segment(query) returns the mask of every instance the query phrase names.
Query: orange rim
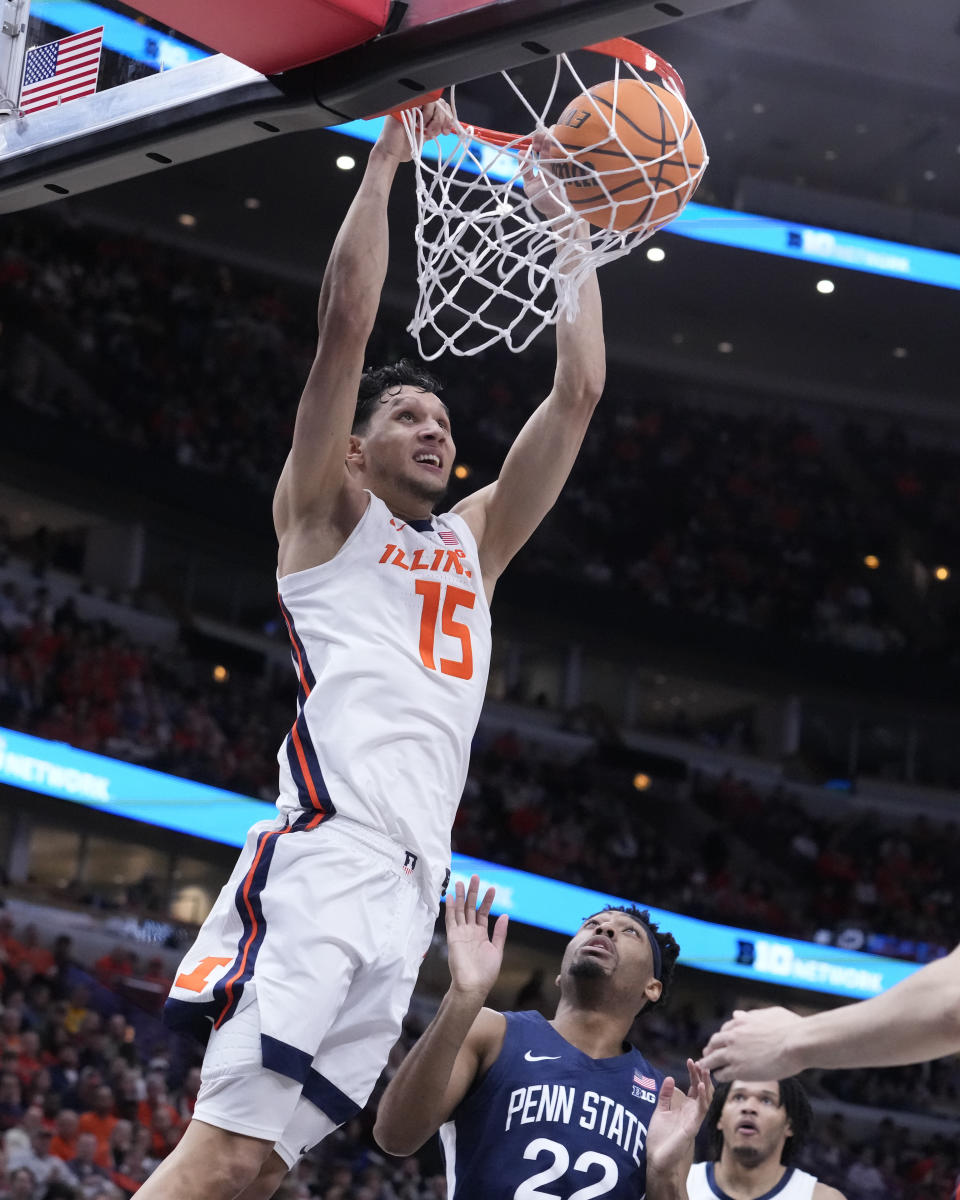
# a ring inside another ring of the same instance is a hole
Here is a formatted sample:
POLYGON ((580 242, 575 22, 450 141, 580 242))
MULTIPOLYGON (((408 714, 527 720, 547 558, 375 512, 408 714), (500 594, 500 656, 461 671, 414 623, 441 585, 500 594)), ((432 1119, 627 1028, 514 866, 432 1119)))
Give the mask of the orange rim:
MULTIPOLYGON (((658 74, 663 81, 685 99, 685 89, 680 73, 662 57, 640 44, 625 37, 618 37, 587 46, 582 49, 621 60, 642 71, 658 74)), ((529 150, 532 138, 484 127, 463 125, 464 131, 470 139, 501 148, 507 147, 520 151, 529 150)), ((407 102, 389 111, 399 121, 401 112, 439 99, 442 94, 442 89, 407 102)))

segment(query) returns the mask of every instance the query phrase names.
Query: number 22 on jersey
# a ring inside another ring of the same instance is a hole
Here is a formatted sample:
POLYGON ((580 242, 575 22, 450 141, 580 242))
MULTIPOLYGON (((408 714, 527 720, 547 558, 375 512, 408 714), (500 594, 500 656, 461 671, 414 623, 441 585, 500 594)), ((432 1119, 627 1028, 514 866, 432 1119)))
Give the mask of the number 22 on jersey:
MULTIPOLYGON (((552 1158, 550 1165, 527 1179, 516 1189, 513 1200, 562 1200, 557 1192, 542 1189, 542 1185, 553 1183, 566 1174, 570 1166, 570 1156, 563 1144, 544 1138, 536 1138, 528 1144, 523 1155, 524 1159, 539 1161, 541 1157, 552 1158)), ((589 1200, 606 1195, 617 1185, 619 1173, 616 1162, 608 1156, 592 1151, 586 1151, 577 1158, 572 1167, 574 1173, 587 1173, 594 1167, 599 1167, 602 1172, 602 1177, 569 1194, 568 1200, 589 1200)))
POLYGON ((473 676, 473 657, 470 630, 468 626, 454 617, 458 607, 473 609, 476 599, 475 593, 463 588, 433 580, 421 579, 416 582, 415 589, 422 601, 419 641, 420 658, 425 667, 449 676, 467 680, 473 676), (434 653, 438 619, 441 633, 460 641, 462 651, 460 660, 440 657, 438 664, 434 653))

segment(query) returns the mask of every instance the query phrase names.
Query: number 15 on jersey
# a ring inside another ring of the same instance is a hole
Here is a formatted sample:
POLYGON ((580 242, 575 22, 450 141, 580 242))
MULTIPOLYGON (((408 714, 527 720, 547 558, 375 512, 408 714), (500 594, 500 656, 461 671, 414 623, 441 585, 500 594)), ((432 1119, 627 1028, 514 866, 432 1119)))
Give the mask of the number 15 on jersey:
POLYGON ((473 657, 470 629, 465 623, 455 620, 457 608, 473 609, 476 599, 475 592, 447 583, 426 579, 416 581, 415 589, 422 602, 419 638, 419 653, 424 666, 446 675, 466 680, 471 679, 473 674, 473 657), (435 649, 438 621, 441 633, 459 641, 461 646, 461 659, 439 657, 437 662, 435 649))

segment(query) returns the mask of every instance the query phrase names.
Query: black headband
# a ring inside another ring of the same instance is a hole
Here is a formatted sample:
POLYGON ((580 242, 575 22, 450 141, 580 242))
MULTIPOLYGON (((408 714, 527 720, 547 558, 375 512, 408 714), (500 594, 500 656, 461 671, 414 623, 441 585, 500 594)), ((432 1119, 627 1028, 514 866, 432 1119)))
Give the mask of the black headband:
POLYGON ((661 980, 662 966, 662 958, 660 946, 653 932, 646 922, 634 917, 633 919, 637 921, 642 927, 647 936, 650 946, 652 954, 655 978, 659 981, 661 980))

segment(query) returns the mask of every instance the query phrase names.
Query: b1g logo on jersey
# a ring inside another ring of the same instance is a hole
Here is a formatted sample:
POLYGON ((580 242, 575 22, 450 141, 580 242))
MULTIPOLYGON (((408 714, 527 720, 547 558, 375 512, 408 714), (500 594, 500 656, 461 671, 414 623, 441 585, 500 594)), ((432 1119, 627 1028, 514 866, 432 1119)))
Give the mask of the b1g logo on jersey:
POLYGON ((656 1081, 651 1077, 639 1073, 635 1070, 631 1089, 633 1098, 640 1099, 650 1103, 656 1103, 657 1098, 656 1087, 656 1081))

